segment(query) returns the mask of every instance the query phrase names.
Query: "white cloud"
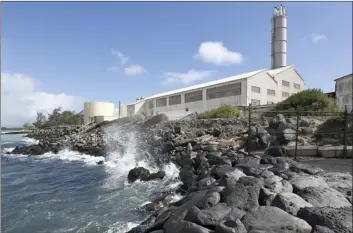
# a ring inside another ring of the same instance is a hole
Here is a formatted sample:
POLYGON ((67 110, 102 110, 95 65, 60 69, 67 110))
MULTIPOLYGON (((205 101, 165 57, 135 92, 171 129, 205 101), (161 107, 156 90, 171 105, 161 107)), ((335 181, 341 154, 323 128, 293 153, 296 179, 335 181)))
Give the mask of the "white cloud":
POLYGON ((190 84, 194 82, 199 81, 211 76, 211 74, 215 72, 216 71, 202 71, 191 69, 184 73, 170 72, 166 72, 164 73, 165 79, 163 82, 163 85, 182 84, 190 84))
POLYGON ((130 66, 129 66, 125 68, 124 69, 124 74, 127 76, 136 76, 146 72, 146 69, 143 67, 139 65, 132 65, 130 66))
POLYGON ((124 66, 128 61, 130 59, 121 52, 115 49, 111 49, 111 51, 112 55, 118 57, 120 61, 121 66, 124 66))
POLYGON ((326 35, 322 34, 313 33, 311 36, 311 38, 312 42, 316 44, 317 43, 321 41, 326 41, 328 39, 326 35))
POLYGON ((83 104, 85 100, 81 97, 67 95, 63 93, 59 94, 54 94, 37 91, 36 86, 37 81, 23 74, 9 73, 1 73, 1 125, 7 127, 21 126, 25 123, 31 123, 35 121, 37 111, 47 113, 51 112, 54 108, 61 107, 67 110, 74 110, 78 112, 83 110, 83 104))
POLYGON ((212 63, 218 65, 220 65, 241 64, 243 59, 243 57, 241 53, 235 52, 229 50, 225 47, 224 46, 222 42, 203 42, 200 46, 198 52, 194 57, 194 58, 201 59, 205 62, 212 63))

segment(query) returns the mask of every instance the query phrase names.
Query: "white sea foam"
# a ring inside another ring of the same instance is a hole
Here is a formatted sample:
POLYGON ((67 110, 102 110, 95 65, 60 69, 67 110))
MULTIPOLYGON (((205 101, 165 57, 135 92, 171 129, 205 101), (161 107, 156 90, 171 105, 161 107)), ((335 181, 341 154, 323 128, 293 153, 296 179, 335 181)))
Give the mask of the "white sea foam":
POLYGON ((11 152, 16 148, 2 148, 2 151, 5 153, 11 152))
POLYGON ((129 222, 126 223, 118 222, 109 227, 109 229, 104 233, 123 233, 127 232, 133 228, 139 225, 139 223, 129 222))
POLYGON ((26 137, 22 137, 21 140, 25 145, 31 145, 38 144, 39 142, 39 140, 36 140, 32 138, 26 137))

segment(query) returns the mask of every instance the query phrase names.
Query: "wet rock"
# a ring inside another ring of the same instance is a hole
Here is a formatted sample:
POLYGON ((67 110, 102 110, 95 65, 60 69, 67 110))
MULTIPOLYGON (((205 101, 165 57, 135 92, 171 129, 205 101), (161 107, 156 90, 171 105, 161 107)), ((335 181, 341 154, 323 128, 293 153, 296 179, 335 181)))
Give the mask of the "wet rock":
POLYGON ((296 194, 293 193, 283 192, 276 195, 271 204, 271 206, 274 206, 279 208, 294 216, 296 216, 299 209, 301 208, 308 207, 312 207, 312 205, 306 201, 296 194))
POLYGON ((295 217, 280 209, 276 207, 268 206, 260 206, 259 208, 253 211, 248 212, 244 217, 242 221, 244 225, 247 230, 262 230, 268 232, 274 232, 295 233, 311 233, 312 227, 308 223, 299 218, 295 217))
POLYGON ((149 180, 159 179, 163 179, 166 174, 165 171, 161 171, 163 170, 159 171, 155 173, 151 173, 149 177, 149 180))
POLYGON ((353 205, 347 200, 343 194, 332 188, 311 187, 307 187, 298 192, 298 195, 311 204, 316 207, 331 207, 336 208, 349 207, 353 205))
POLYGON ((336 233, 352 233, 352 207, 341 208, 323 207, 307 207, 299 210, 297 216, 307 222, 312 226, 324 226, 332 230, 336 233))
POLYGON ((166 141, 168 142, 163 143, 163 147, 162 151, 163 153, 167 153, 175 149, 175 147, 171 141, 166 141))
POLYGON ((128 182, 132 183, 139 179, 139 180, 144 181, 148 181, 149 179, 150 174, 149 170, 142 167, 138 167, 130 170, 128 174, 128 182))

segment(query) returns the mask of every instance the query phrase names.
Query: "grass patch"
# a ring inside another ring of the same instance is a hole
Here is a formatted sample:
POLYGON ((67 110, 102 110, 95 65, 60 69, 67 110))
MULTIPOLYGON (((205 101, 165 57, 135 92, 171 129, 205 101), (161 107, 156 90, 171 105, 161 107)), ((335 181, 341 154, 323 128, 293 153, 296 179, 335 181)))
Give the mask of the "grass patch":
POLYGON ((222 106, 216 109, 207 111, 203 113, 199 114, 198 118, 201 119, 220 118, 229 118, 238 117, 240 112, 238 108, 234 106, 230 105, 222 105, 222 106))

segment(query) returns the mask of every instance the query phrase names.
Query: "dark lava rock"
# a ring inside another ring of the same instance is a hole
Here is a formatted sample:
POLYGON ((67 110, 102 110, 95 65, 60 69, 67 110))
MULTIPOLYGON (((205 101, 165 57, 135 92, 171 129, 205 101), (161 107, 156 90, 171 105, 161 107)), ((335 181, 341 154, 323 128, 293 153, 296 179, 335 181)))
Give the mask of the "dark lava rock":
POLYGON ((246 211, 250 210, 255 209, 259 206, 258 200, 261 186, 263 185, 260 180, 253 177, 241 177, 237 183, 232 187, 226 187, 221 193, 221 201, 227 204, 231 207, 235 207, 246 211))
POLYGON ((242 221, 247 230, 261 230, 267 232, 300 233, 311 233, 312 228, 307 222, 299 218, 295 217, 280 209, 276 207, 268 206, 261 206, 257 209, 249 212, 243 217, 242 221))
POLYGON ((164 231, 164 233, 211 233, 212 231, 206 228, 191 222, 187 221, 179 221, 173 220, 175 221, 169 221, 165 224, 163 229, 164 231))
POLYGON ((163 170, 159 171, 155 173, 151 173, 149 177, 149 180, 159 179, 163 179, 166 174, 165 171, 161 171, 163 170))
POLYGON ((101 161, 97 162, 98 165, 100 165, 104 164, 104 161, 101 161))
POLYGON ((211 226, 215 226, 220 222, 230 213, 231 209, 224 203, 219 203, 219 204, 208 209, 204 210, 200 210, 196 207, 191 208, 186 218, 187 219, 191 221, 201 225, 210 227, 211 226))
POLYGON ((318 225, 327 227, 332 230, 336 233, 352 233, 352 207, 341 208, 323 207, 310 207, 312 208, 306 207, 308 208, 303 208, 298 211, 297 216, 307 222, 312 226, 318 225))
POLYGON ((335 232, 327 227, 317 225, 313 227, 312 233, 335 233, 335 232))
POLYGON ((221 223, 216 226, 215 233, 247 233, 247 231, 245 227, 242 222, 238 219, 234 221, 231 220, 227 221, 226 221, 223 223, 221 223))
POLYGON ((133 168, 133 169, 129 171, 128 176, 128 182, 132 183, 139 179, 139 180, 143 181, 147 181, 149 180, 150 174, 149 170, 142 167, 136 167, 138 168, 133 168))

